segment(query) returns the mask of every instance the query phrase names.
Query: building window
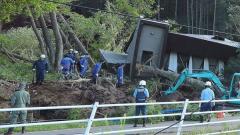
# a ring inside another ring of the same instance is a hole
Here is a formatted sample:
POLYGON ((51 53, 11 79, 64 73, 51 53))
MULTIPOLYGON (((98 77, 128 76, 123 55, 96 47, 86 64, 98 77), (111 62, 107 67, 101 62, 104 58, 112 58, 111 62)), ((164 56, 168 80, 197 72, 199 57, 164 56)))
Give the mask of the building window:
POLYGON ((204 63, 204 59, 202 58, 197 57, 193 57, 192 60, 192 66, 193 70, 202 70, 203 68, 204 63))
POLYGON ((153 53, 152 51, 143 51, 141 60, 141 64, 147 65, 150 66, 152 65, 153 53))
POLYGON ((189 62, 190 56, 182 54, 178 54, 178 65, 177 70, 178 68, 178 73, 182 72, 184 69, 189 67, 189 62))
POLYGON ((219 72, 218 67, 218 61, 215 59, 210 58, 209 61, 209 70, 215 73, 216 74, 218 74, 218 70, 219 72))

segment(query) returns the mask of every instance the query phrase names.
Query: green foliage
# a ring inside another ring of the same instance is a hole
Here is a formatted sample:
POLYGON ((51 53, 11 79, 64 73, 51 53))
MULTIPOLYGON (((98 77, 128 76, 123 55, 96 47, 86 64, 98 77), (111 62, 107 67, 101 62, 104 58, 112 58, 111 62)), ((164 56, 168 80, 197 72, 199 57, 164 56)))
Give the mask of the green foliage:
MULTIPOLYGON (((53 2, 49 2, 42 0, 2 0, 0 6, 0 12, 1 16, 0 17, 0 21, 10 21, 13 17, 17 15, 22 14, 28 15, 29 11, 29 7, 33 8, 37 15, 50 12, 51 11, 57 10, 58 4, 52 3, 53 2)), ((69 2, 72 0, 54 0, 57 2, 69 2)))
POLYGON ((35 55, 36 56, 38 56, 40 51, 39 52, 38 44, 39 44, 33 31, 31 28, 24 27, 20 27, 22 28, 12 29, 3 34, 0 34, 0 42, 3 44, 0 44, 8 50, 17 54, 19 54, 24 57, 31 59, 36 59, 35 55))
POLYGON ((111 0, 111 1, 113 5, 113 10, 120 12, 126 13, 131 15, 136 16, 144 15, 146 17, 152 17, 156 12, 156 7, 155 9, 154 4, 157 2, 154 0, 111 0))
MULTIPOLYGON (((34 126, 27 127, 27 132, 31 132, 42 131, 46 131, 61 130, 66 129, 81 128, 85 128, 85 124, 81 123, 80 124, 78 123, 74 123, 72 124, 60 124, 50 125, 34 126)), ((19 133, 21 132, 21 128, 15 128, 14 131, 19 133)), ((6 133, 6 129, 0 129, 0 135, 2 132, 3 134, 5 130, 6 133)))
POLYGON ((87 109, 70 109, 68 113, 68 115, 67 119, 71 120, 75 120, 84 119, 88 118, 91 110, 87 109))
MULTIPOLYGON (((157 105, 150 105, 152 106, 147 106, 147 114, 150 115, 155 115, 160 114, 161 108, 162 110, 161 106, 157 105)), ((154 124, 156 124, 165 120, 164 119, 163 117, 155 117, 153 118, 147 118, 147 123, 154 124)), ((135 107, 129 107, 128 111, 127 112, 126 116, 135 116, 135 107)), ((133 123, 134 121, 134 119, 129 119, 131 120, 127 120, 127 123, 133 123)))
MULTIPOLYGON (((24 63, 23 61, 19 61, 16 63, 11 63, 9 59, 6 56, 0 55, 0 78, 3 79, 9 80, 22 81, 32 82, 33 75, 35 76, 32 71, 32 64, 28 63, 24 63)), ((57 74, 55 73, 48 73, 46 76, 46 80, 57 80, 57 74)))
MULTIPOLYGON (((228 29, 230 29, 235 32, 240 33, 240 2, 236 0, 229 0, 228 11, 228 17, 229 21, 228 25, 228 29)), ((237 38, 240 39, 240 37, 237 38)))
POLYGON ((97 12, 94 16, 89 18, 84 18, 86 17, 76 14, 71 14, 71 24, 74 29, 76 33, 87 45, 87 47, 90 52, 93 56, 94 57, 96 58, 100 55, 95 51, 99 49, 112 50, 120 50, 119 46, 116 43, 116 38, 117 38, 120 31, 123 27, 123 22, 118 16, 111 14, 101 12, 97 12))
POLYGON ((68 113, 68 115, 67 119, 70 120, 79 120, 80 118, 80 114, 81 110, 79 109, 70 109, 68 113))
POLYGON ((32 77, 31 66, 31 64, 27 64, 22 62, 17 63, 13 63, 9 62, 9 59, 7 57, 0 55, 0 78, 2 79, 11 80, 26 81, 30 81, 32 77))
MULTIPOLYGON (((199 110, 199 104, 188 104, 188 108, 187 111, 190 112, 198 112, 199 110)), ((185 116, 185 119, 191 121, 200 121, 200 115, 192 114, 194 115, 189 115, 185 116)))

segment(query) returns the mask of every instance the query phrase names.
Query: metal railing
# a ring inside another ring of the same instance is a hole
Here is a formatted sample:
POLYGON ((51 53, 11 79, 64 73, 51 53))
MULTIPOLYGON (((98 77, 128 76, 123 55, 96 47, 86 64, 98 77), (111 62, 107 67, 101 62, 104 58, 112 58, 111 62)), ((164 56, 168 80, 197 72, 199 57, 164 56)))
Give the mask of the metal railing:
MULTIPOLYGON (((210 101, 189 101, 187 98, 185 101, 173 102, 164 102, 142 103, 135 103, 113 104, 100 104, 96 102, 92 105, 87 105, 65 106, 59 106, 43 107, 39 107, 17 108, 10 108, 0 109, 0 113, 4 112, 19 111, 24 110, 28 111, 33 110, 31 111, 38 110, 51 110, 70 109, 74 109, 78 108, 83 109, 92 109, 91 116, 87 119, 74 120, 54 121, 48 122, 30 123, 6 125, 0 125, 0 129, 5 128, 15 127, 30 126, 34 126, 47 125, 58 124, 81 123, 87 123, 87 125, 84 132, 84 135, 95 134, 93 135, 108 134, 115 134, 124 133, 148 131, 154 131, 158 130, 163 131, 170 128, 177 128, 176 133, 178 135, 182 134, 182 128, 199 126, 210 125, 225 123, 229 123, 240 122, 240 119, 228 120, 214 121, 212 122, 200 123, 184 124, 185 116, 192 115, 207 114, 212 113, 225 112, 240 112, 240 109, 224 110, 210 111, 202 112, 196 111, 198 112, 188 112, 187 109, 190 103, 191 104, 197 104, 205 102, 205 103, 210 101), (101 121, 120 120, 134 119, 143 118, 149 118, 164 117, 168 117, 170 116, 181 116, 181 119, 179 121, 172 125, 166 126, 138 128, 127 129, 112 131, 103 131, 94 133, 90 133, 90 131, 92 127, 92 123, 101 121), (163 114, 159 114, 140 116, 133 116, 113 117, 99 118, 95 118, 95 115, 97 111, 97 109, 101 108, 116 107, 125 107, 141 105, 177 105, 175 104, 182 105, 183 105, 183 110, 181 113, 163 114)), ((227 131, 220 131, 212 133, 208 133, 209 135, 216 134, 239 132, 240 130, 231 130, 227 131)), ((239 101, 240 103, 240 99, 232 99, 230 100, 214 100, 210 102, 213 102, 218 103, 222 102, 239 101)), ((160 133, 159 131, 155 134, 160 133)))

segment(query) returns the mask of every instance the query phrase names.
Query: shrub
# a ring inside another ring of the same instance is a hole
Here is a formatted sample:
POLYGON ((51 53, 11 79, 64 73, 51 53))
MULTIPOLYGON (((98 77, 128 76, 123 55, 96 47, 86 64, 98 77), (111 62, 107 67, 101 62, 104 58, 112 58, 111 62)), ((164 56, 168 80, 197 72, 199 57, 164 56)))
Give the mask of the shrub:
POLYGON ((68 113, 68 115, 67 119, 70 120, 78 120, 82 117, 80 117, 81 110, 79 109, 70 109, 68 113))
MULTIPOLYGON (((155 106, 153 105, 149 106, 147 106, 147 114, 150 115, 155 115, 160 114, 161 108, 158 104, 158 107, 156 104, 155 106)), ((154 117, 152 118, 147 118, 147 123, 154 124, 164 121, 164 118, 162 117, 154 117)), ((129 107, 128 111, 126 115, 127 116, 135 116, 135 107, 129 107)), ((127 120, 127 123, 133 123, 134 121, 134 119, 129 119, 131 120, 127 120)))

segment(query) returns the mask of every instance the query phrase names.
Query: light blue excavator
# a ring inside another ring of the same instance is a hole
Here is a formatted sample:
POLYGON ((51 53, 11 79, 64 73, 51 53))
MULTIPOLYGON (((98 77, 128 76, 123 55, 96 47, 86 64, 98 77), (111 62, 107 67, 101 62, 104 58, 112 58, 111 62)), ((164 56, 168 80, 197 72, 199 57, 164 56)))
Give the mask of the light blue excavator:
MULTIPOLYGON (((225 87, 224 86, 218 77, 212 72, 208 70, 198 70, 198 72, 194 73, 190 73, 188 69, 185 69, 180 75, 172 87, 171 85, 165 92, 164 90, 164 95, 169 95, 175 93, 181 85, 185 82, 187 78, 192 78, 203 79, 211 81, 215 87, 214 87, 216 91, 217 88, 218 93, 220 93, 218 98, 223 99, 237 99, 237 97, 240 97, 240 90, 237 90, 236 83, 237 85, 240 80, 240 73, 234 73, 234 74, 231 81, 229 89, 228 89, 225 87)), ((232 101, 228 103, 240 105, 240 101, 232 101)))

